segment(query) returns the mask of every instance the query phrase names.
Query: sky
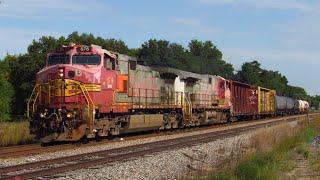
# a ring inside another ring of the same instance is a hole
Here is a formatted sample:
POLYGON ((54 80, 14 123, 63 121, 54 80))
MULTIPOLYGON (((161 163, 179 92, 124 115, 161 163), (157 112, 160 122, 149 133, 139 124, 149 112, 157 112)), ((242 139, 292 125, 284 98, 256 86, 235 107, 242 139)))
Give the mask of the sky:
POLYGON ((245 61, 259 60, 263 68, 279 71, 288 78, 290 85, 304 87, 310 95, 320 94, 320 20, 320 1, 316 0, 180 0, 134 0, 50 0, 0 0, 0 59, 7 54, 19 54, 27 52, 27 47, 33 40, 37 40, 42 36, 52 36, 56 37, 65 36, 76 30, 80 33, 89 33, 106 38, 122 39, 131 48, 138 48, 144 42, 151 38, 164 39, 181 44, 187 47, 189 41, 193 39, 210 40, 223 52, 223 58, 238 70, 245 61))

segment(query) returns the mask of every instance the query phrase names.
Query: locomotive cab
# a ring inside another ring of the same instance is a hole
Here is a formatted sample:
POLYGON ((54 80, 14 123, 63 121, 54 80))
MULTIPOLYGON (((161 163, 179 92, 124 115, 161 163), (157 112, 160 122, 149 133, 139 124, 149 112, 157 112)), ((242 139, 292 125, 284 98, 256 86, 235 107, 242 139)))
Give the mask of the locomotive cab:
POLYGON ((110 110, 109 106, 113 103, 111 101, 115 88, 115 84, 117 65, 117 56, 105 50, 98 46, 93 45, 89 46, 75 45, 63 47, 53 53, 48 53, 46 61, 46 66, 36 74, 36 85, 28 102, 27 116, 32 117, 30 124, 30 132, 36 134, 37 138, 44 142, 55 140, 68 141, 78 140, 85 135, 94 136, 94 131, 93 126, 95 117, 99 116, 100 111, 110 110))

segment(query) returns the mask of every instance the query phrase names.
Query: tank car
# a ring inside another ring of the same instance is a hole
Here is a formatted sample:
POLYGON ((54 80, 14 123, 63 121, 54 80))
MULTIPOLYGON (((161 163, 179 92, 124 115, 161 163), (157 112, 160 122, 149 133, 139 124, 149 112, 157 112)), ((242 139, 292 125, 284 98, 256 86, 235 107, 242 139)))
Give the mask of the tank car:
POLYGON ((276 96, 276 104, 277 114, 282 115, 291 114, 295 114, 297 109, 296 110, 297 105, 295 99, 289 97, 281 96, 276 96))
POLYGON ((277 94, 276 99, 276 104, 277 114, 280 115, 285 115, 296 114, 305 113, 308 111, 309 107, 308 108, 309 103, 306 101, 296 99, 284 96, 278 96, 277 94))
POLYGON ((302 100, 298 100, 299 104, 299 112, 302 113, 307 113, 309 109, 309 103, 306 101, 302 100))

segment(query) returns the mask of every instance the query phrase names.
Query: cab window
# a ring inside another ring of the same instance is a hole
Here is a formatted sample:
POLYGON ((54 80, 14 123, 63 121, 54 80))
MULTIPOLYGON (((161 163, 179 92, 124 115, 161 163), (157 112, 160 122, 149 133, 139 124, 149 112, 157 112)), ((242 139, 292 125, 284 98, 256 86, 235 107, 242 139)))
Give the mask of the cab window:
POLYGON ((50 55, 48 58, 48 66, 50 66, 58 64, 68 64, 70 61, 70 56, 68 55, 63 54, 65 55, 50 55))
POLYGON ((98 55, 74 55, 72 58, 72 63, 74 64, 91 65, 99 65, 100 63, 100 56, 98 55))
POLYGON ((105 55, 104 60, 104 67, 109 70, 115 70, 116 67, 115 60, 110 58, 110 57, 105 55))

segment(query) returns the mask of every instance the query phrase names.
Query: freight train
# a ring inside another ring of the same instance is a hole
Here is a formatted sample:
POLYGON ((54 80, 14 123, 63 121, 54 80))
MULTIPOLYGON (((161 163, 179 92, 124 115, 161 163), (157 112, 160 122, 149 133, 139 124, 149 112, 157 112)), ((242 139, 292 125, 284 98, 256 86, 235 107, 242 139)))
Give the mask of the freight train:
POLYGON ((257 86, 226 79, 222 77, 208 74, 199 74, 166 67, 152 67, 139 64, 136 58, 106 50, 96 45, 89 46, 70 44, 48 54, 45 67, 37 73, 35 86, 28 102, 27 114, 30 119, 30 132, 44 143, 55 141, 78 141, 83 139, 107 137, 129 133, 153 130, 163 130, 231 122, 243 119, 269 117, 278 115, 304 113, 308 111, 308 102, 276 95, 276 91, 257 86))

